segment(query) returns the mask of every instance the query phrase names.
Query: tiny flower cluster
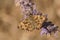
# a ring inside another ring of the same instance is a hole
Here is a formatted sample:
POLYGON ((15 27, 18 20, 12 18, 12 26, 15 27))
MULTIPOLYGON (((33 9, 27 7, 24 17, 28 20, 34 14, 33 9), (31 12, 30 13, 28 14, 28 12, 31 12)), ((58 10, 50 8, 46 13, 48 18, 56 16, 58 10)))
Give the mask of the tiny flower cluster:
POLYGON ((32 0, 24 0, 20 1, 20 3, 22 10, 24 14, 33 14, 33 15, 37 13, 36 7, 35 3, 32 2, 32 0))
POLYGON ((50 21, 47 21, 43 22, 43 23, 40 29, 41 29, 41 35, 46 34, 46 35, 49 34, 51 35, 53 32, 55 34, 58 30, 59 32, 58 27, 59 26, 57 26, 50 21))

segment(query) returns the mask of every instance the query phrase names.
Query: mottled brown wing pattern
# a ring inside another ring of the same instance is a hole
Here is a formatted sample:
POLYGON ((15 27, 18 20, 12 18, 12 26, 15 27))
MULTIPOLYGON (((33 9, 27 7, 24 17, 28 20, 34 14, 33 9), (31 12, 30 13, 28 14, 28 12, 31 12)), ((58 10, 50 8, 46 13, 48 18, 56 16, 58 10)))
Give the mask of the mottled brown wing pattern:
POLYGON ((19 29, 26 30, 30 31, 34 29, 33 25, 32 24, 31 20, 29 20, 28 18, 26 19, 21 22, 20 22, 19 26, 21 28, 19 29))
POLYGON ((45 20, 45 18, 42 14, 42 16, 38 15, 34 15, 33 18, 36 24, 35 27, 36 25, 36 29, 40 29, 40 28, 42 24, 45 20))
POLYGON ((31 31, 35 29, 39 30, 41 26, 45 19, 46 18, 42 15, 43 16, 37 15, 30 15, 33 17, 29 17, 22 21, 22 23, 21 21, 19 25, 20 29, 24 30, 31 31))

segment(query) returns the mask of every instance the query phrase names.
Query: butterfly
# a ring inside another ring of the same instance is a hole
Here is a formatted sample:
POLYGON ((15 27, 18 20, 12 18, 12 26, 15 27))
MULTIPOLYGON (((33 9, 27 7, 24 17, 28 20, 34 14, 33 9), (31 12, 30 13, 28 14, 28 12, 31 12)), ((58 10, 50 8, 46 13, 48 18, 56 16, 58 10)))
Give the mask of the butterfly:
POLYGON ((21 21, 19 25, 20 29, 24 30, 31 31, 35 29, 39 30, 42 24, 45 20, 46 17, 43 15, 30 15, 30 16, 25 19, 26 20, 21 21))

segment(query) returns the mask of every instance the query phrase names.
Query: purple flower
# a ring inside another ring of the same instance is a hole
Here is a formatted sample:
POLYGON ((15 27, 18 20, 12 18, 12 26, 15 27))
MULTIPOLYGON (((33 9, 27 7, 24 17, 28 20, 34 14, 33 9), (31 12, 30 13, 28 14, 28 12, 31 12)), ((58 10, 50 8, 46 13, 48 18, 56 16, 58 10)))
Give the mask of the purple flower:
POLYGON ((40 33, 41 35, 45 34, 49 34, 48 33, 47 29, 43 28, 41 28, 41 32, 40 33))
POLYGON ((37 14, 37 10, 33 10, 32 12, 34 15, 37 14))

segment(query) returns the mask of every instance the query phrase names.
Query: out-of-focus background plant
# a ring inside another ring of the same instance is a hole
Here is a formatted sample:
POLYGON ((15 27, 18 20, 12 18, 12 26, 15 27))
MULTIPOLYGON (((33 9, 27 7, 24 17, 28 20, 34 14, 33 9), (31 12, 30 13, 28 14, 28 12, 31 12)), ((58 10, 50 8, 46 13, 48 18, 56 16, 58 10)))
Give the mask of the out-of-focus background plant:
MULTIPOLYGON (((18 5, 18 7, 16 7, 14 2, 16 1, 14 0, 0 0, 0 40, 60 40, 60 33, 58 33, 57 37, 53 37, 53 34, 51 37, 44 35, 46 36, 41 37, 40 35, 40 31, 36 30, 32 32, 28 32, 17 29, 18 24, 20 20, 23 16, 21 13, 21 9, 18 5)), ((37 9, 43 13, 48 14, 48 19, 52 21, 53 23, 57 25, 60 26, 60 0, 33 0, 36 4, 37 5, 37 9)), ((60 27, 59 27, 59 28, 60 28, 60 27)))

